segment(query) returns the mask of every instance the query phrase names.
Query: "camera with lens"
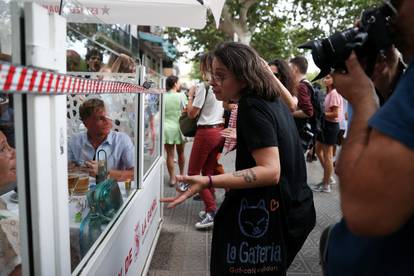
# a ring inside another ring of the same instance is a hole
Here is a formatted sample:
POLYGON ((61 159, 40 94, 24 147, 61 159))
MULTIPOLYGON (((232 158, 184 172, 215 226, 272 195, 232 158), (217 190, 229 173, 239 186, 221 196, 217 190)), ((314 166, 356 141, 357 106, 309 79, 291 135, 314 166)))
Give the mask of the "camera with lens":
POLYGON ((397 11, 390 1, 384 1, 383 5, 371 7, 362 12, 358 26, 336 33, 326 38, 307 42, 298 48, 311 49, 314 62, 321 70, 320 74, 314 79, 319 79, 330 73, 332 69, 346 69, 345 61, 349 56, 353 49, 359 59, 365 66, 365 71, 368 76, 372 74, 378 55, 384 55, 385 51, 389 49, 394 44, 394 38, 392 28, 393 21, 397 15, 397 11))

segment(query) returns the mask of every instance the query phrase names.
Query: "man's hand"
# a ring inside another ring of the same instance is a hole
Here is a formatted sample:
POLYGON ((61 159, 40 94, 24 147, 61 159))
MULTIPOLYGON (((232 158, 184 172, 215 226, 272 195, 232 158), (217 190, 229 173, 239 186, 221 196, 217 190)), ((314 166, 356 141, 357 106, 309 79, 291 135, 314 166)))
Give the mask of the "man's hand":
POLYGON ((95 160, 88 160, 90 161, 85 161, 85 165, 88 171, 90 176, 95 177, 98 173, 98 162, 95 160))
POLYGON ((160 201, 162 202, 169 203, 167 207, 168 208, 173 208, 180 204, 197 193, 208 187, 209 182, 209 178, 206 176, 194 175, 196 176, 187 176, 177 175, 176 178, 178 182, 182 182, 186 183, 190 185, 187 191, 183 193, 179 194, 174 198, 161 198, 160 201))
POLYGON ((349 101, 350 104, 354 107, 360 104, 364 104, 367 100, 372 100, 376 98, 375 90, 374 85, 365 73, 362 68, 354 52, 352 52, 350 56, 346 61, 347 73, 339 72, 335 71, 332 75, 334 79, 335 87, 340 94, 349 101))

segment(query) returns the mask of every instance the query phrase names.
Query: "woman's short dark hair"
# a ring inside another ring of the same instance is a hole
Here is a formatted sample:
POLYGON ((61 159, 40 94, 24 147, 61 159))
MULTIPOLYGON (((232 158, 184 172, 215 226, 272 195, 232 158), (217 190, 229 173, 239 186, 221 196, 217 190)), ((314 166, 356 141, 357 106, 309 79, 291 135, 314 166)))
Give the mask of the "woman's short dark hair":
POLYGON ((212 54, 215 57, 234 74, 235 78, 246 83, 247 88, 241 93, 247 93, 256 95, 266 100, 273 100, 280 95, 281 88, 275 80, 270 70, 267 65, 254 49, 244 44, 235 42, 226 42, 218 45, 212 54))
POLYGON ((172 89, 178 81, 180 79, 176 76, 170 75, 172 76, 167 77, 166 82, 166 89, 167 91, 172 89))
POLYGON ((295 85, 292 72, 288 63, 288 62, 282 59, 275 59, 268 63, 269 66, 273 65, 273 66, 277 67, 280 78, 279 78, 281 82, 292 95, 294 94, 295 89, 295 85))

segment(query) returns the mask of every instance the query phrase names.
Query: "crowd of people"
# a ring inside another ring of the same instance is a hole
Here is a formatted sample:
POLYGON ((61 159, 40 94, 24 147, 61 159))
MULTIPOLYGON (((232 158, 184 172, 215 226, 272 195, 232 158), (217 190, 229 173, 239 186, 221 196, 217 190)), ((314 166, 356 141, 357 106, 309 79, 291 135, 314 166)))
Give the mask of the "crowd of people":
POLYGON ((410 14, 414 9, 413 1, 398 0, 385 3, 396 13, 392 19, 394 46, 385 52, 375 65, 373 74, 367 74, 353 51, 346 61, 346 70, 334 70, 322 79, 326 90, 323 100, 319 97, 319 107, 315 101, 318 88, 306 80, 307 60, 299 56, 289 60, 275 59, 266 64, 251 47, 235 42, 220 43, 210 55, 212 60, 202 66, 204 82, 190 94, 188 107, 183 112, 192 112, 194 106, 202 108, 207 87, 211 88, 217 100, 238 105, 236 131, 218 121, 202 121, 198 125, 196 138, 204 141, 205 155, 218 144, 218 133, 223 138, 232 138, 237 147, 235 171, 217 174, 212 169, 217 162, 215 158, 209 158, 210 162, 205 162, 205 156, 193 156, 203 149, 199 146, 193 147, 188 175, 174 175, 175 181, 187 183, 189 189, 178 192, 176 197, 162 199, 171 209, 197 194, 209 194, 201 213, 213 230, 210 270, 212 275, 229 275, 233 273, 245 274, 276 275, 271 269, 277 267, 281 275, 285 275, 287 269, 315 224, 315 213, 311 191, 329 193, 334 182, 333 173, 338 172, 343 220, 325 229, 321 242, 321 261, 325 275, 410 275, 414 273, 411 263, 414 256, 411 249, 413 224, 414 120, 413 76, 414 34, 411 27, 414 22, 410 14), (311 185, 307 184, 305 156, 308 150, 308 161, 313 161, 316 156, 323 168, 323 178, 319 184, 311 185), (227 192, 220 207, 212 200, 215 188, 224 188, 227 192), (276 258, 259 249, 274 250, 276 244, 281 245, 282 257, 276 258), (243 248, 247 252, 262 252, 261 258, 243 258, 243 248), (275 206, 281 209, 279 217, 274 214, 275 206), (191 101, 195 98, 201 101, 194 105, 191 101), (311 126, 320 112, 316 126, 311 126), (341 151, 337 150, 338 145, 342 145, 341 151))
MULTIPOLYGON (((70 49, 66 51, 66 55, 67 59, 66 68, 68 72, 82 72, 84 71, 94 73, 135 73, 137 64, 134 59, 126 54, 122 53, 116 54, 112 53, 110 56, 107 64, 103 64, 103 55, 102 51, 96 48, 88 48, 85 56, 85 60, 82 59, 79 53, 74 50, 70 49)), ((103 80, 105 76, 99 78, 103 80)))
MULTIPOLYGON (((70 170, 74 170, 81 169, 88 172, 90 176, 95 177, 98 173, 98 159, 100 158, 97 153, 101 150, 105 151, 107 162, 106 161, 108 175, 112 178, 121 181, 134 178, 134 146, 131 139, 127 134, 117 131, 113 131, 114 120, 109 116, 107 107, 105 103, 102 99, 93 97, 82 97, 79 101, 78 113, 81 121, 86 128, 85 132, 76 133, 70 137, 68 145, 68 166, 70 170)), ((85 63, 87 72, 96 73, 103 73, 102 77, 98 74, 97 78, 103 80, 111 80, 110 75, 104 73, 134 73, 136 70, 136 64, 133 58, 127 55, 122 53, 116 56, 112 54, 107 64, 103 64, 103 55, 102 51, 96 48, 88 48, 84 62, 79 54, 73 50, 67 50, 67 71, 72 72, 82 72, 83 68, 82 64, 85 63)))
MULTIPOLYGON (((204 204, 195 227, 199 229, 213 228, 210 270, 212 275, 284 275, 315 225, 316 217, 312 191, 330 194, 334 171, 338 174, 343 218, 338 223, 327 228, 321 237, 321 262, 325 275, 413 275, 414 187, 414 92, 414 44, 413 19, 414 2, 410 0, 386 1, 397 12, 392 21, 395 43, 376 63, 373 74, 368 75, 354 52, 346 59, 346 70, 334 70, 322 79, 326 90, 323 101, 316 102, 317 87, 306 80, 308 62, 301 55, 286 61, 279 58, 265 62, 252 47, 236 42, 221 42, 212 52, 203 54, 200 59, 201 83, 189 89, 187 96, 181 92, 179 77, 169 76, 166 81, 164 143, 170 186, 176 187, 177 197, 161 199, 173 208, 198 194, 204 204), (184 150, 186 140, 180 132, 180 117, 184 111, 189 118, 196 119, 196 130, 186 173, 184 150), (305 159, 313 161, 313 152, 323 168, 323 179, 315 185, 308 185, 305 159), (225 172, 219 162, 221 153, 236 149, 235 172, 225 172), (225 198, 219 207, 214 192, 218 187, 226 190, 225 198), (175 150, 178 156, 179 176, 174 169, 175 150), (348 104, 353 114, 348 114, 348 104), (340 154, 336 148, 341 143, 340 154)), ((111 131, 111 121, 107 116, 104 102, 98 99, 89 99, 81 104, 80 116, 88 131, 76 136, 69 146, 69 159, 78 166, 86 166, 92 176, 97 174, 97 162, 93 161, 97 149, 104 148, 115 156, 108 165, 110 175, 116 178, 133 177, 132 143, 128 137, 111 131), (83 150, 85 143, 89 146, 87 153, 83 150)), ((88 72, 135 72, 134 60, 125 55, 120 55, 110 68, 102 66, 102 53, 91 51, 85 56, 88 72)), ((0 186, 16 180, 15 152, 4 135, 0 130, 0 186)), ((15 225, 19 221, 5 210, 0 201, 0 248, 13 246, 16 241, 6 237, 3 225, 15 225)), ((81 62, 79 54, 68 50, 68 70, 76 71, 81 62)), ((10 273, 19 268, 18 249, 5 263, 10 273)))

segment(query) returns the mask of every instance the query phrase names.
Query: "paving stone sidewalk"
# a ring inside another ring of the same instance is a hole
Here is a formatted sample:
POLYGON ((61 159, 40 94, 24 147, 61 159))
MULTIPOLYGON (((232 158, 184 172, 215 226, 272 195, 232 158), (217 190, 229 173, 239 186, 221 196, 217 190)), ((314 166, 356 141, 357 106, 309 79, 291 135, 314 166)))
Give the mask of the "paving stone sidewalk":
MULTIPOLYGON (((209 269, 212 231, 197 231, 194 226, 198 219, 198 212, 203 209, 202 202, 190 199, 174 209, 166 209, 164 205, 164 223, 156 249, 153 257, 148 275, 151 276, 210 276, 209 269)), ((292 264, 289 270, 288 276, 318 276, 322 275, 319 264, 318 251, 319 239, 321 232, 330 224, 339 221, 341 214, 339 204, 338 185, 334 184, 331 194, 321 193, 314 193, 314 197, 317 216, 317 223, 314 229, 310 234, 303 247, 292 264)), ((321 181, 322 175, 322 169, 319 162, 307 163, 308 175, 308 184, 314 184, 321 181)), ((234 167, 235 153, 233 152, 221 158, 226 171, 233 171, 234 167)), ((165 170, 164 184, 165 182, 164 196, 171 196, 175 195, 175 189, 168 187, 168 174, 165 170)), ((217 199, 220 203, 223 199, 225 193, 221 190, 217 190, 217 199)), ((186 155, 188 159, 192 143, 186 144, 186 155)))

